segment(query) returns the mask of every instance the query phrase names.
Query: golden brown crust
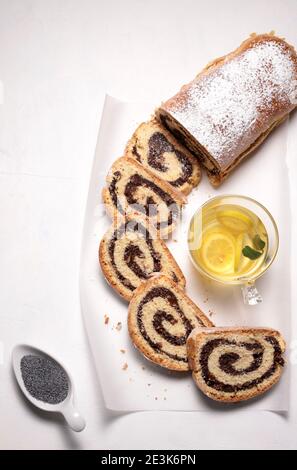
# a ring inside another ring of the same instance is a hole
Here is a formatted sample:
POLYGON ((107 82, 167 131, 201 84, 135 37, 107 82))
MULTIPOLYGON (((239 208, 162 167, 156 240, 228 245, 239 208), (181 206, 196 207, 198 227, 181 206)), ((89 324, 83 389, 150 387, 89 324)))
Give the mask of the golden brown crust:
POLYGON ((236 403, 254 398, 263 394, 274 386, 279 380, 283 372, 279 369, 273 380, 268 383, 270 384, 264 385, 256 391, 252 392, 239 392, 235 395, 230 395, 227 399, 222 395, 220 398, 218 395, 211 393, 208 389, 204 384, 198 383, 196 374, 192 373, 193 380, 202 392, 207 396, 213 400, 218 402, 225 403, 236 403))
MULTIPOLYGON (((237 155, 226 168, 220 168, 216 160, 198 140, 191 142, 191 136, 185 127, 184 129, 182 124, 176 121, 176 129, 180 128, 191 149, 197 154, 198 159, 200 154, 202 164, 206 167, 209 179, 214 186, 219 186, 235 168, 259 146, 263 142, 273 129, 283 122, 288 115, 297 105, 291 102, 284 106, 278 107, 278 102, 267 108, 266 116, 272 116, 264 129, 260 118, 254 131, 248 139, 249 141, 246 148, 237 155), (259 136, 261 129, 263 130, 259 136), (215 171, 211 172, 212 168, 215 171)), ((272 33, 267 34, 253 34, 240 45, 237 49, 226 55, 218 58, 210 62, 197 76, 194 81, 200 80, 234 59, 256 44, 272 41, 281 44, 283 49, 289 53, 295 75, 297 81, 297 56, 294 47, 272 33)), ((179 93, 162 105, 156 112, 158 119, 162 120, 162 114, 169 112, 171 107, 178 103, 182 105, 186 95, 186 90, 191 86, 192 82, 182 87, 179 93)), ((175 120, 174 115, 170 118, 175 120)))
POLYGON ((251 399, 264 393, 277 383, 282 375, 283 367, 279 364, 274 374, 270 379, 259 384, 254 388, 249 390, 237 391, 231 394, 222 393, 209 387, 202 378, 200 372, 197 368, 197 354, 199 353, 198 346, 200 341, 203 345, 203 340, 212 338, 225 336, 244 333, 250 335, 274 336, 278 340, 282 353, 284 353, 286 348, 286 344, 280 333, 276 330, 265 327, 257 327, 253 328, 247 327, 215 327, 213 328, 196 328, 190 335, 187 341, 187 349, 189 365, 192 371, 193 380, 201 391, 210 398, 216 401, 227 403, 233 403, 251 399))
POLYGON ((105 278, 111 287, 122 297, 126 300, 129 301, 131 297, 127 294, 127 290, 119 283, 117 283, 109 266, 109 264, 106 259, 107 243, 105 236, 104 236, 101 241, 99 247, 98 258, 99 256, 99 261, 102 273, 103 273, 105 278))
POLYGON ((227 173, 216 176, 207 171, 207 173, 209 180, 214 187, 219 187, 222 183, 237 166, 247 157, 259 147, 270 134, 272 131, 286 120, 290 113, 287 113, 283 118, 277 121, 271 125, 269 129, 260 136, 251 146, 251 147, 241 154, 236 160, 230 168, 227 173))
MULTIPOLYGON (((172 146, 178 151, 183 154, 192 165, 192 173, 186 181, 178 186, 177 189, 187 195, 192 191, 192 189, 198 185, 201 179, 201 173, 200 164, 197 158, 191 154, 189 150, 185 147, 163 126, 159 123, 154 116, 150 121, 141 123, 136 129, 126 145, 124 156, 135 159, 147 168, 159 178, 171 184, 170 180, 166 179, 166 175, 149 165, 147 161, 147 152, 144 146, 144 144, 148 146, 147 135, 149 130, 151 131, 151 135, 156 132, 161 132, 172 146)), ((175 189, 176 187, 172 185, 175 189)))
MULTIPOLYGON (((108 248, 108 244, 110 237, 114 232, 117 225, 116 223, 113 223, 101 240, 98 253, 100 266, 103 273, 107 281, 114 290, 122 297, 129 302, 133 296, 133 292, 126 288, 122 283, 118 281, 112 268, 109 261, 108 248)), ((167 247, 163 240, 156 235, 156 237, 154 240, 154 244, 161 250, 163 255, 175 274, 178 280, 178 284, 181 289, 185 289, 186 282, 185 278, 179 266, 172 255, 170 251, 167 247)), ((123 223, 124 221, 129 219, 122 219, 123 223)), ((144 279, 142 282, 146 282, 144 279)))
POLYGON ((254 33, 241 43, 240 46, 233 51, 210 62, 206 66, 196 77, 200 77, 208 73, 214 69, 220 67, 222 63, 225 63, 233 59, 246 50, 253 44, 260 43, 267 40, 273 40, 283 45, 290 50, 293 56, 294 56, 297 64, 297 57, 296 52, 294 47, 288 43, 282 38, 279 37, 274 34, 268 33, 258 34, 254 33))
POLYGON ((139 299, 141 299, 144 293, 154 286, 159 286, 164 284, 169 285, 174 292, 177 292, 195 313, 196 317, 208 327, 213 327, 214 325, 209 319, 191 299, 169 278, 163 275, 156 275, 150 280, 142 284, 135 290, 129 305, 128 318, 128 330, 132 341, 135 346, 146 358, 162 367, 172 370, 179 371, 188 371, 189 369, 188 363, 179 363, 170 359, 161 356, 150 348, 139 336, 138 331, 135 325, 135 319, 134 310, 136 307, 139 299))
MULTIPOLYGON (((124 172, 127 168, 128 172, 132 167, 135 171, 135 173, 143 175, 146 178, 151 181, 169 195, 175 202, 180 209, 187 201, 186 195, 172 187, 170 184, 158 178, 149 170, 139 163, 134 159, 127 157, 119 157, 113 164, 106 178, 107 186, 102 189, 102 198, 109 216, 114 220, 124 217, 114 206, 108 187, 111 182, 114 172, 121 166, 124 172)), ((132 218, 135 217, 142 221, 144 225, 152 227, 149 218, 129 206, 127 215, 132 218)), ((159 231, 161 235, 165 237, 173 231, 175 227, 174 223, 159 231)))

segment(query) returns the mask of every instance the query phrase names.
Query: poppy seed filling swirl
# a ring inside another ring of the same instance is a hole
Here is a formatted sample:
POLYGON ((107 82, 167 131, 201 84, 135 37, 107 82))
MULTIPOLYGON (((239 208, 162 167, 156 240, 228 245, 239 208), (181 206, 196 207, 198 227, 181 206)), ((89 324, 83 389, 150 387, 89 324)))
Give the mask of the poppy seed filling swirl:
POLYGON ((272 336, 265 336, 264 343, 256 340, 252 342, 247 342, 243 341, 239 342, 223 338, 216 338, 205 343, 201 350, 199 361, 203 378, 207 385, 215 390, 227 393, 232 393, 251 389, 271 377, 279 366, 284 366, 284 360, 282 357, 282 351, 276 338, 272 336), (246 352, 248 352, 249 360, 241 367, 235 367, 239 364, 246 352), (220 379, 215 376, 215 369, 219 369, 220 379), (211 366, 211 362, 216 362, 215 366, 211 366), (268 364, 265 364, 264 355, 268 364), (260 376, 255 377, 258 371, 260 376), (236 380, 237 376, 238 382, 236 380))
MULTIPOLYGON (((174 354, 166 349, 166 342, 178 348, 185 345, 189 335, 195 326, 185 315, 182 310, 176 297, 172 291, 164 287, 154 287, 144 297, 139 304, 137 311, 137 323, 140 334, 143 338, 155 352, 164 354, 168 357, 177 361, 188 362, 185 349, 183 354, 178 353, 174 354), (157 334, 154 338, 148 331, 148 323, 144 321, 145 314, 144 309, 151 303, 153 311, 151 315, 150 325, 157 334), (182 334, 176 332, 175 327, 182 327, 182 334), (162 301, 160 309, 156 301, 162 301)), ((201 320, 197 319, 202 326, 204 326, 201 320)))
POLYGON ((147 159, 149 166, 161 172, 166 173, 168 170, 168 166, 166 162, 164 154, 168 152, 169 153, 174 153, 176 157, 177 161, 176 163, 180 165, 181 176, 174 180, 168 182, 173 186, 178 187, 182 185, 187 182, 193 173, 193 168, 192 164, 185 154, 174 148, 174 147, 168 140, 165 135, 160 132, 155 132, 150 136, 148 143, 149 150, 147 159))
POLYGON ((137 235, 134 239, 132 238, 126 246, 124 251, 123 260, 132 272, 139 278, 143 280, 148 279, 152 272, 160 272, 162 268, 161 264, 160 255, 154 250, 153 241, 148 231, 140 223, 136 224, 130 222, 126 222, 121 225, 114 233, 108 245, 108 251, 111 263, 120 282, 127 288, 132 291, 137 287, 133 285, 130 280, 125 277, 120 271, 115 258, 116 247, 118 241, 129 233, 137 235), (144 269, 144 263, 140 263, 139 261, 147 261, 147 266, 151 265, 152 269, 144 269), (140 246, 140 240, 148 247, 146 252, 143 251, 143 246, 140 246))
MULTIPOLYGON (((167 211, 167 216, 166 220, 157 221, 156 227, 158 229, 172 225, 173 221, 177 219, 179 212, 179 207, 171 196, 152 181, 136 173, 129 177, 129 179, 124 188, 123 195, 125 198, 128 205, 133 207, 134 210, 148 217, 156 217, 159 215, 163 216, 164 210, 161 214, 160 207, 161 203, 166 206, 167 211), (144 188, 150 192, 146 197, 145 203, 136 192, 140 191, 143 192, 144 188), (161 202, 156 200, 157 197, 161 202)), ((121 178, 121 171, 116 171, 112 180, 109 186, 109 192, 114 205, 122 215, 126 212, 123 207, 117 192, 117 185, 121 178)))

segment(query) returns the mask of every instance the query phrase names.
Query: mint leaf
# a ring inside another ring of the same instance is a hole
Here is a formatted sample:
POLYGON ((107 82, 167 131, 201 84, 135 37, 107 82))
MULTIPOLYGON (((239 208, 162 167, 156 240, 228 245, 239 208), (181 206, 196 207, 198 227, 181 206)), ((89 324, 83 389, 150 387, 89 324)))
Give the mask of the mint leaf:
POLYGON ((246 257, 252 260, 254 260, 260 257, 263 254, 260 252, 255 250, 249 246, 245 246, 242 250, 242 254, 246 257))
POLYGON ((258 234, 256 234, 253 239, 253 244, 256 249, 261 251, 262 250, 264 249, 266 242, 262 240, 258 234))

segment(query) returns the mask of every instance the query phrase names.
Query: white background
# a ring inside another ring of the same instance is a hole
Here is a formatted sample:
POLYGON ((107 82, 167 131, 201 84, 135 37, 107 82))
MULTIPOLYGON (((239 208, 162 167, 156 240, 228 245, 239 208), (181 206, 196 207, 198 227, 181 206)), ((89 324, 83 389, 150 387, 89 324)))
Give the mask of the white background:
MULTIPOLYGON (((291 410, 289 415, 226 409, 215 406, 208 413, 137 413, 120 415, 105 410, 81 319, 78 290, 78 272, 82 225, 92 163, 105 91, 122 99, 158 102, 174 93, 180 85, 190 79, 210 60, 232 50, 251 32, 266 32, 273 29, 297 47, 297 0, 202 1, 178 0, 0 0, 0 78, 3 91, 3 102, 0 106, 0 449, 113 449, 180 448, 184 449, 225 448, 297 448, 297 365, 292 367, 291 410), (19 342, 33 343, 53 352, 67 365, 74 377, 77 390, 77 402, 87 421, 87 428, 79 435, 68 430, 61 420, 38 412, 27 404, 19 393, 11 375, 10 356, 12 347, 19 342)), ((108 313, 108 305, 97 305, 101 314, 108 313)), ((268 191, 273 189, 273 182, 264 179, 268 191)), ((296 116, 291 120, 290 127, 297 130, 296 116)), ((292 337, 297 339, 295 318, 292 337)), ((290 143, 289 150, 294 152, 296 147, 290 143)), ((297 192, 295 188, 292 196, 296 200, 297 192)), ((294 225, 293 240, 297 233, 294 225)))

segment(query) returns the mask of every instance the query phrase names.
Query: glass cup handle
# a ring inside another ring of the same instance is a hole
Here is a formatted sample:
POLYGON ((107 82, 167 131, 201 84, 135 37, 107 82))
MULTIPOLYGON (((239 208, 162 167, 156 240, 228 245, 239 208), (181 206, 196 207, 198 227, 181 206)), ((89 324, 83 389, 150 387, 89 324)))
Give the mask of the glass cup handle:
POLYGON ((250 283, 243 285, 241 288, 243 296, 244 303, 248 305, 256 305, 262 302, 263 300, 262 296, 261 296, 256 287, 255 283, 250 283))

